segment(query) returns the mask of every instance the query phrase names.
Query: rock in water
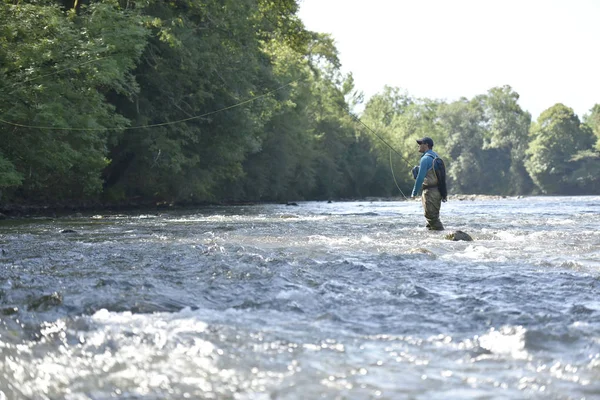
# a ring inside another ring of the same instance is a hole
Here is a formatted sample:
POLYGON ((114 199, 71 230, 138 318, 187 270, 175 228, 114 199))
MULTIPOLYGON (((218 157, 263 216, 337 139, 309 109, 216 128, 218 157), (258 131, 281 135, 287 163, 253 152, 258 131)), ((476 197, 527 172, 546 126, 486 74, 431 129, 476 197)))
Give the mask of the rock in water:
POLYGON ((423 248, 414 248, 416 249, 411 249, 406 252, 408 254, 422 254, 430 256, 432 256, 436 259, 436 255, 431 251, 423 248))
POLYGON ((453 233, 446 235, 446 239, 456 241, 473 241, 472 237, 468 234, 464 232, 459 230, 460 231, 456 231, 453 233))
POLYGON ((55 292, 49 295, 44 295, 38 298, 35 298, 30 301, 27 308, 28 310, 39 311, 46 311, 52 307, 62 305, 63 301, 63 295, 57 292, 55 292))

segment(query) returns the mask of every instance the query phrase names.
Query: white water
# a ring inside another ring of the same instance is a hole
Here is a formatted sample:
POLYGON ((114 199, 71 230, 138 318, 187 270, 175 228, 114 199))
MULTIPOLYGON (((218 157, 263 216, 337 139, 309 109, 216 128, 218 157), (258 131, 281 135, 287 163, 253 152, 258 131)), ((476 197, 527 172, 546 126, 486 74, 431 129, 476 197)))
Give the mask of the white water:
POLYGON ((0 338, 0 399, 183 399, 311 399, 315 398, 384 399, 587 399, 600 398, 600 197, 537 198, 451 201, 441 207, 446 232, 425 231, 420 202, 300 203, 298 207, 274 205, 210 208, 152 215, 97 216, 0 222, 0 338), (443 237, 458 229, 471 234, 474 242, 452 242, 443 237), (71 228, 77 233, 60 233, 71 228))

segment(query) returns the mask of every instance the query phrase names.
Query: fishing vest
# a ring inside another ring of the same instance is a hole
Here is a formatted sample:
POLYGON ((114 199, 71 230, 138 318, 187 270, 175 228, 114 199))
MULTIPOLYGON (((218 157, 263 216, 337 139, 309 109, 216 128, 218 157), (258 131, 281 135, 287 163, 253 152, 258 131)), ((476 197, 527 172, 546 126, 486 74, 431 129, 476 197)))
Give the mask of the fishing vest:
MULTIPOLYGON (((432 166, 427 172, 424 179, 423 184, 423 189, 425 189, 433 187, 437 187, 438 183, 438 178, 435 172, 435 162, 432 161, 432 166)), ((426 156, 430 156, 434 161, 436 157, 430 153, 428 153, 424 155, 426 156)))
POLYGON ((446 173, 445 162, 438 156, 434 156, 433 154, 428 153, 424 155, 432 157, 432 167, 428 170, 423 183, 423 189, 437 187, 440 193, 444 202, 447 198, 446 173))

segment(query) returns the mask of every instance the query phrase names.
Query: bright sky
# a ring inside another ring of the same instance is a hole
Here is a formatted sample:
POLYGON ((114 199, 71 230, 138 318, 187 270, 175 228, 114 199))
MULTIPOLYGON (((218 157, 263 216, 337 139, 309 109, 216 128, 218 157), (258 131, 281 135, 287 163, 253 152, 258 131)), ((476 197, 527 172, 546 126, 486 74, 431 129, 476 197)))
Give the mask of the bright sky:
POLYGON ((324 0, 300 0, 300 17, 308 30, 331 34, 335 40, 344 73, 352 72, 357 89, 363 92, 367 98, 382 91, 385 85, 402 88, 414 97, 453 101, 462 97, 471 98, 496 86, 510 85, 520 96, 519 105, 536 119, 541 112, 557 103, 571 107, 580 118, 600 101, 600 0, 324 0))

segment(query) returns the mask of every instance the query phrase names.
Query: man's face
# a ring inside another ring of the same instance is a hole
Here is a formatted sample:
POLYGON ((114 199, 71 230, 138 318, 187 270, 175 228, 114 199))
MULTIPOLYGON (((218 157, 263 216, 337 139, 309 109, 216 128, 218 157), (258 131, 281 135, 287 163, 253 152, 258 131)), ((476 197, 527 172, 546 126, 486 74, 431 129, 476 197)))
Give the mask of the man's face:
POLYGON ((418 145, 419 147, 419 152, 422 153, 426 152, 428 149, 428 145, 426 143, 422 143, 418 145))

